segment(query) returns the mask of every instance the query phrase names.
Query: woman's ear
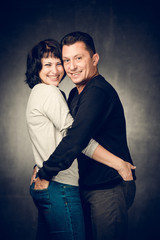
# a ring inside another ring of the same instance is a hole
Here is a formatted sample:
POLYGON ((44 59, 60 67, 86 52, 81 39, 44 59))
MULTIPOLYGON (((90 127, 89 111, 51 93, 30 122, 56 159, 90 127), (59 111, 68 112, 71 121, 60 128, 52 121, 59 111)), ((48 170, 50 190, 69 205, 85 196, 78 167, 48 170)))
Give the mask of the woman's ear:
POLYGON ((96 66, 98 65, 99 59, 99 54, 97 53, 96 52, 93 56, 93 65, 96 66))

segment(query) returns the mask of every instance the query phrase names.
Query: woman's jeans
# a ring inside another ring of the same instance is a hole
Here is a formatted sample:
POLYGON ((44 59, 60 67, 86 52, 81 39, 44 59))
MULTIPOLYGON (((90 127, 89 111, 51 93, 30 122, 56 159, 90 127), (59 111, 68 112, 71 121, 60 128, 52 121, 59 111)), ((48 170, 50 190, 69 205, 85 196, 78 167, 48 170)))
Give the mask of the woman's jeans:
POLYGON ((52 181, 49 185, 48 189, 40 190, 34 190, 34 182, 30 187, 30 193, 34 201, 34 202, 38 209, 38 224, 37 235, 36 239, 39 240, 84 240, 85 238, 84 222, 83 215, 80 198, 79 193, 79 189, 78 187, 60 183, 52 181))

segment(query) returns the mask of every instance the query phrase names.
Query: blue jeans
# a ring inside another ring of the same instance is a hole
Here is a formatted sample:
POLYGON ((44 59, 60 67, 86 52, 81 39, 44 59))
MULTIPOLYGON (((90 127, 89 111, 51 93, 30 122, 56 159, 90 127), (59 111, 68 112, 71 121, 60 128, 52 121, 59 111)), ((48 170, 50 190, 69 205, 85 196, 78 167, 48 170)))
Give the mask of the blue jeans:
POLYGON ((135 196, 136 186, 134 181, 122 181, 122 183, 114 187, 109 189, 97 190, 82 190, 81 192, 82 202, 84 213, 86 229, 86 240, 126 240, 128 233, 128 210, 133 203, 135 196))
POLYGON ((79 193, 79 189, 78 187, 60 183, 52 181, 49 185, 48 189, 40 190, 34 190, 34 182, 30 187, 30 193, 38 210, 38 222, 37 235, 36 239, 39 240, 84 240, 85 238, 84 222, 83 215, 79 193))

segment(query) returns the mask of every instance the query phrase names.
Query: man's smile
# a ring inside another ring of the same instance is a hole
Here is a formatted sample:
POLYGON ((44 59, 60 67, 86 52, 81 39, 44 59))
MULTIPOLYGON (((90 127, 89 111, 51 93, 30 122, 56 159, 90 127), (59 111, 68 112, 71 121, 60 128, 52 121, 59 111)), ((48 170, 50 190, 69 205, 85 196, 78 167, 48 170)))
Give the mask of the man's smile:
POLYGON ((83 72, 81 71, 77 72, 70 72, 69 74, 73 76, 77 76, 81 74, 83 72))

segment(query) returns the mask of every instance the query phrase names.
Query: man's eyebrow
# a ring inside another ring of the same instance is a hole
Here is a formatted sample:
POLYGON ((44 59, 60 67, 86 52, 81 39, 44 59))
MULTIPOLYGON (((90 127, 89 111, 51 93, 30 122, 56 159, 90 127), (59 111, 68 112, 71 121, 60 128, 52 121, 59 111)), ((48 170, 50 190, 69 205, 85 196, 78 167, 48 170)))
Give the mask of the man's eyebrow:
MULTIPOLYGON (((84 55, 80 53, 75 55, 72 57, 76 57, 82 55, 80 56, 84 55)), ((69 57, 63 56, 63 60, 65 58, 71 58, 69 57)))
POLYGON ((82 56, 84 54, 78 53, 80 54, 76 54, 74 57, 76 57, 80 55, 82 56))

